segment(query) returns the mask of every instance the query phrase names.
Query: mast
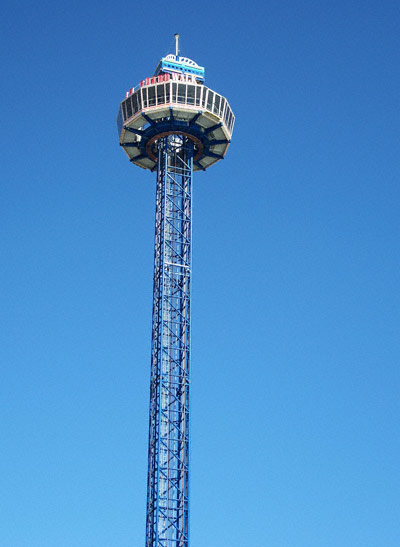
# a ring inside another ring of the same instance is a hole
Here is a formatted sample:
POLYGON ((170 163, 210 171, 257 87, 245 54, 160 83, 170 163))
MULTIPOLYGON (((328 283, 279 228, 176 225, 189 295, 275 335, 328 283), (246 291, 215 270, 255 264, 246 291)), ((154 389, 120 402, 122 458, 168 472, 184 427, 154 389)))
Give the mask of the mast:
POLYGON ((176 33, 174 36, 175 38, 175 42, 176 58, 178 61, 179 51, 179 34, 176 33))

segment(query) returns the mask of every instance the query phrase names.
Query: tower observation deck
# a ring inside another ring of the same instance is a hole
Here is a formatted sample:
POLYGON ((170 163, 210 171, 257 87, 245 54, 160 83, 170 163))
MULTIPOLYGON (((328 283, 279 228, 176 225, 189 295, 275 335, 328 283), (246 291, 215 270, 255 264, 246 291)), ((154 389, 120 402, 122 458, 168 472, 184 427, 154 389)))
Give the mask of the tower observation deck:
POLYGON ((146 547, 189 547, 189 412, 191 313, 190 291, 191 281, 192 205, 192 171, 204 170, 225 157, 231 138, 235 119, 227 100, 204 85, 204 69, 188 58, 179 56, 178 34, 176 40, 176 52, 161 59, 153 75, 142 80, 138 86, 129 90, 120 106, 117 121, 120 144, 133 164, 157 173, 156 194, 152 341, 149 428, 146 547))

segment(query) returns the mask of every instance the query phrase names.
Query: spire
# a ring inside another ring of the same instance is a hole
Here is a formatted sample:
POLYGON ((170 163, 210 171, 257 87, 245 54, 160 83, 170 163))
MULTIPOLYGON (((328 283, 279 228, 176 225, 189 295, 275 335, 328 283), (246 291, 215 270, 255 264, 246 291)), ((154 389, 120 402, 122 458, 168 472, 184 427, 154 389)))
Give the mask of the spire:
POLYGON ((179 34, 176 33, 174 36, 175 37, 176 45, 176 58, 178 61, 179 51, 179 34))

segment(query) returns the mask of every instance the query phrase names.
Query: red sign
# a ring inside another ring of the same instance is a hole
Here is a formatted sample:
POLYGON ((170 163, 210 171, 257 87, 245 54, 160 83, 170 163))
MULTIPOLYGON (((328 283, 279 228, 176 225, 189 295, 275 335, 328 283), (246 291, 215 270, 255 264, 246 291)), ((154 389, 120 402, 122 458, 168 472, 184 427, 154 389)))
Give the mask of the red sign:
MULTIPOLYGON (((140 82, 140 87, 142 87, 170 81, 170 80, 196 84, 198 83, 194 75, 189 75, 177 73, 173 73, 171 74, 167 73, 165 74, 161 74, 157 76, 148 77, 140 82)), ((126 92, 126 98, 133 94, 136 88, 132 88, 126 92)))
POLYGON ((159 74, 161 75, 146 78, 140 82, 140 87, 169 81, 171 75, 169 74, 159 74))

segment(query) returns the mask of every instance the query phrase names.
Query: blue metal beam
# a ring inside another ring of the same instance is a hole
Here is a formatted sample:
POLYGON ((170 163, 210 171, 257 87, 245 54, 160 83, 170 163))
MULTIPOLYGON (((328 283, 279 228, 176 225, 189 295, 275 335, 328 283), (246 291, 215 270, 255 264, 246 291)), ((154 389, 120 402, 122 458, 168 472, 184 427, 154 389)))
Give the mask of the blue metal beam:
POLYGON ((208 142, 209 146, 211 146, 221 144, 227 144, 231 142, 230 140, 226 139, 215 139, 208 142))
POLYGON ((140 136, 144 134, 144 132, 145 131, 141 130, 126 126, 124 126, 124 128, 125 130, 140 136))
POLYGON ((129 159, 131 160, 128 161, 132 162, 146 158, 147 158, 147 155, 145 154, 140 154, 136 156, 129 159))
POLYGON ((202 170, 204 171, 206 170, 201 164, 199 161, 194 161, 194 164, 202 170))
POLYGON ((189 126, 193 126, 197 120, 202 114, 202 111, 200 111, 190 120, 189 125, 189 126))
POLYGON ((210 151, 207 151, 206 154, 208 156, 219 159, 224 159, 224 156, 220 154, 215 153, 210 151))
POLYGON ((220 123, 214 125, 210 127, 205 129, 204 132, 206 134, 207 134, 217 129, 223 125, 221 121, 220 123))
POLYGON ((141 114, 144 119, 148 122, 151 124, 149 125, 155 126, 156 124, 157 123, 146 114, 143 111, 141 114))
POLYGON ((125 147, 132 147, 139 148, 140 146, 141 145, 137 142, 127 142, 125 143, 120 143, 120 146, 125 147))

